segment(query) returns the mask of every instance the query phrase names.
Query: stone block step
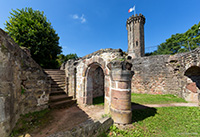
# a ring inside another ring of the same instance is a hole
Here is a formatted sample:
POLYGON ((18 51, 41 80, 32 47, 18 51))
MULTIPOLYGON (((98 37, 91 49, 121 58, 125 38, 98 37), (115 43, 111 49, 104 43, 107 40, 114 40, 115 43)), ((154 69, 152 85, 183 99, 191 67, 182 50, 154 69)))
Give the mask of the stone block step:
POLYGON ((63 89, 59 89, 61 90, 52 90, 50 94, 50 96, 57 95, 61 95, 65 94, 66 96, 66 94, 63 89))
POLYGON ((64 93, 65 87, 51 87, 51 91, 58 91, 62 90, 64 93))
POLYGON ((55 75, 50 75, 48 76, 55 77, 65 77, 65 75, 61 74, 63 75, 57 75, 59 74, 55 75))
POLYGON ((44 69, 45 72, 64 72, 64 70, 56 69, 44 69))
POLYGON ((65 84, 60 85, 56 84, 51 84, 51 88, 65 88, 65 84))
POLYGON ((60 78, 58 79, 51 79, 53 83, 54 82, 64 82, 65 80, 65 78, 60 78))
POLYGON ((65 76, 63 75, 61 76, 51 76, 51 79, 54 80, 59 80, 60 79, 65 80, 65 76))
POLYGON ((49 101, 52 102, 56 102, 66 100, 70 100, 74 98, 72 96, 68 96, 65 94, 61 94, 63 95, 52 95, 49 97, 49 101))
POLYGON ((54 109, 59 108, 64 108, 69 107, 75 104, 76 102, 76 100, 65 100, 63 101, 55 102, 49 103, 49 107, 52 108, 56 108, 54 109))
POLYGON ((52 84, 56 85, 54 84, 61 85, 65 85, 65 81, 54 81, 50 84, 54 85, 52 84))
POLYGON ((65 74, 65 71, 59 70, 61 71, 45 71, 45 73, 50 74, 65 74))
POLYGON ((52 73, 46 73, 50 76, 65 76, 65 73, 54 73, 50 74, 52 73))

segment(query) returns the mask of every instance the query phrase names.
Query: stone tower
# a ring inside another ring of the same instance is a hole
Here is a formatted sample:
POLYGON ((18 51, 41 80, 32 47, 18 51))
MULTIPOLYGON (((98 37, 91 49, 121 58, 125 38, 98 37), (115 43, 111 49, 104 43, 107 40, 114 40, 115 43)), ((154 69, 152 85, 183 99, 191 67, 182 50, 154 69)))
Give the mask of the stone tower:
POLYGON ((137 15, 137 13, 135 16, 133 15, 127 19, 126 26, 128 33, 128 55, 132 57, 133 58, 141 57, 144 56, 144 31, 145 17, 141 14, 137 15))

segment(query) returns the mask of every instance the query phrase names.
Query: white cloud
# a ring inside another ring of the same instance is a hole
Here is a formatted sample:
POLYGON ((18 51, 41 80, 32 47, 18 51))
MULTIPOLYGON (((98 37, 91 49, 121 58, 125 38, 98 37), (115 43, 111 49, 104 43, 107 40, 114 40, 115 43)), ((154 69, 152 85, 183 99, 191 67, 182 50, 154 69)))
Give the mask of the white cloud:
POLYGON ((85 18, 83 13, 82 16, 77 15, 79 14, 74 14, 73 16, 72 14, 72 18, 75 20, 79 20, 81 23, 85 23, 86 22, 86 18, 85 18))
POLYGON ((81 18, 80 16, 81 22, 81 23, 85 23, 86 22, 86 18, 84 18, 84 14, 82 14, 81 18))
POLYGON ((77 14, 75 14, 71 17, 74 19, 78 19, 79 18, 77 14))

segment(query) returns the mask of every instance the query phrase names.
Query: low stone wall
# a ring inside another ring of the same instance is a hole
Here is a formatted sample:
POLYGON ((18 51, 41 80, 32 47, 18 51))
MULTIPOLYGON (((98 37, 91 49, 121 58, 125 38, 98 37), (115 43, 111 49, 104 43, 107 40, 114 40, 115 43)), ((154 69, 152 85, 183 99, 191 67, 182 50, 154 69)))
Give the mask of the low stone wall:
POLYGON ((113 120, 109 117, 105 117, 107 118, 103 118, 98 121, 88 120, 85 122, 74 128, 70 131, 61 132, 48 136, 49 137, 97 137, 101 135, 102 133, 107 131, 110 127, 111 126, 113 125, 113 120))
POLYGON ((4 31, 0 29, 0 137, 8 136, 11 131, 15 125, 21 114, 25 114, 26 113, 40 110, 48 107, 47 103, 49 98, 50 86, 50 82, 47 76, 44 72, 42 68, 23 50, 7 35, 4 31))

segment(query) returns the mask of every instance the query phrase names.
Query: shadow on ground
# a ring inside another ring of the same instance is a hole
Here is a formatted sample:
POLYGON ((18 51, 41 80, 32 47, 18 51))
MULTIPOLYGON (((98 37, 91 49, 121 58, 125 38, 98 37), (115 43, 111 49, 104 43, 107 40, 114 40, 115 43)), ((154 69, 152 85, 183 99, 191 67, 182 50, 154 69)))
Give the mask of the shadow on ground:
POLYGON ((71 129, 88 120, 89 119, 90 119, 89 115, 86 113, 80 108, 76 105, 73 105, 73 106, 69 108, 55 109, 51 109, 50 115, 52 118, 53 119, 49 119, 48 123, 44 126, 34 130, 34 131, 30 133, 33 137, 45 137, 58 132, 63 131, 71 130, 71 129))
POLYGON ((135 122, 141 121, 149 117, 154 116, 155 116, 156 113, 157 115, 157 109, 150 107, 145 106, 140 104, 134 103, 133 102, 131 103, 132 109, 132 121, 135 122))

